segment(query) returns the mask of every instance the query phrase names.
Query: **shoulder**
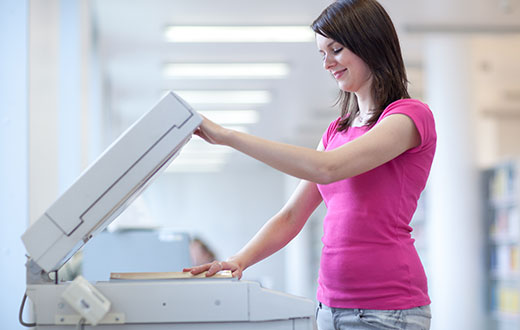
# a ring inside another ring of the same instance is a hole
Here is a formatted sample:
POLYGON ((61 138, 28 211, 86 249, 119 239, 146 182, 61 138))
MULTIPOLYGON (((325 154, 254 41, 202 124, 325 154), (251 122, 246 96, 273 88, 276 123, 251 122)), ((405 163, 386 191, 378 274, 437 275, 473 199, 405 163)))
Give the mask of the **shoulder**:
POLYGON ((380 119, 387 116, 392 114, 399 113, 416 116, 424 116, 429 117, 433 119, 433 115, 432 112, 427 104, 420 101, 416 99, 402 99, 395 101, 388 105, 385 109, 381 115, 380 119))
POLYGON ((385 108, 378 121, 379 122, 385 118, 394 114, 403 114, 410 118, 413 122, 420 136, 422 144, 435 143, 436 139, 435 122, 433 114, 428 105, 416 99, 402 99, 393 102, 385 108))

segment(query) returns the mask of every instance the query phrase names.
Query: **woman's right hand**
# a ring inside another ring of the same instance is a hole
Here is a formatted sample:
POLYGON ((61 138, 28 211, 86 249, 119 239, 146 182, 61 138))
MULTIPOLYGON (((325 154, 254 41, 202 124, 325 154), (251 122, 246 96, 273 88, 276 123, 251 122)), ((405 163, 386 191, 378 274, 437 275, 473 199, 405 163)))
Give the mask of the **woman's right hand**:
POLYGON ((240 279, 242 276, 243 269, 237 262, 230 260, 226 261, 214 261, 210 263, 183 269, 183 272, 189 272, 194 275, 200 274, 201 273, 207 271, 206 277, 210 277, 214 275, 218 272, 224 270, 229 270, 232 272, 232 276, 240 279))
POLYGON ((195 130, 194 134, 197 135, 209 143, 214 144, 222 144, 222 137, 227 134, 230 130, 219 125, 202 115, 200 115, 202 118, 202 122, 200 126, 195 130))

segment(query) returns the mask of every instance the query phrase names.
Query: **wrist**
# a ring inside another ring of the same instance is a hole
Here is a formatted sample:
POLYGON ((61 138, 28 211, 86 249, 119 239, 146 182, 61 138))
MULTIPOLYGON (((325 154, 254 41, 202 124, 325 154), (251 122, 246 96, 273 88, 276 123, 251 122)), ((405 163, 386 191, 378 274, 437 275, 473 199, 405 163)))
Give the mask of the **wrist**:
POLYGON ((240 258, 239 256, 233 256, 229 258, 228 257, 227 262, 228 262, 236 264, 238 268, 242 271, 246 269, 247 267, 244 263, 240 258))
POLYGON ((229 146, 232 144, 233 139, 236 132, 234 130, 226 128, 223 127, 222 130, 220 142, 220 144, 224 145, 229 146))

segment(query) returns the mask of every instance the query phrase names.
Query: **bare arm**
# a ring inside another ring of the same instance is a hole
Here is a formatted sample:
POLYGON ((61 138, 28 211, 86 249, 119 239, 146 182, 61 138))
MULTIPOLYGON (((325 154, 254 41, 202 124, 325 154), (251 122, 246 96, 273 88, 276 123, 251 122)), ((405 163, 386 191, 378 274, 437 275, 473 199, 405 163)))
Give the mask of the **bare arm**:
POLYGON ((251 135, 226 129, 204 118, 203 124, 196 133, 209 142, 227 145, 236 149, 285 173, 309 181, 324 184, 330 183, 360 174, 372 169, 396 157, 405 151, 416 146, 420 143, 420 137, 414 123, 408 116, 401 114, 394 114, 385 118, 371 130, 359 138, 331 151, 316 150, 267 140, 251 135))

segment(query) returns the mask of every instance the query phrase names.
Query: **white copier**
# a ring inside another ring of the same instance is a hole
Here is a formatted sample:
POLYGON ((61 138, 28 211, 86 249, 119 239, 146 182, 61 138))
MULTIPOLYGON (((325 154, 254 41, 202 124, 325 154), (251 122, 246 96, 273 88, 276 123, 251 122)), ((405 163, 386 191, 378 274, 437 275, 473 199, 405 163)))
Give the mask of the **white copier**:
POLYGON ((169 91, 158 104, 140 118, 117 139, 23 234, 22 239, 28 253, 27 270, 27 288, 20 312, 20 322, 26 326, 42 329, 94 329, 105 330, 128 329, 191 329, 247 329, 310 330, 315 328, 314 304, 311 300, 263 288, 258 283, 230 278, 177 279, 173 280, 117 280, 90 282, 59 282, 51 276, 85 244, 119 215, 175 157, 188 141, 201 122, 201 117, 185 102, 174 93, 169 91), (33 322, 25 323, 22 314, 27 297, 32 303, 33 322), (100 316, 94 321, 88 321, 93 314, 100 316))

